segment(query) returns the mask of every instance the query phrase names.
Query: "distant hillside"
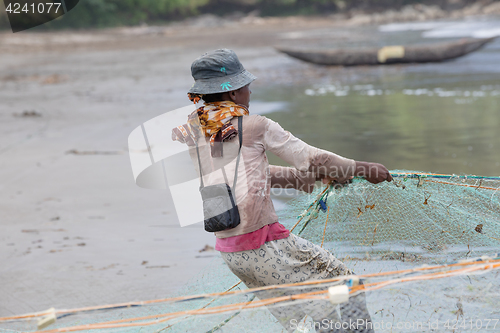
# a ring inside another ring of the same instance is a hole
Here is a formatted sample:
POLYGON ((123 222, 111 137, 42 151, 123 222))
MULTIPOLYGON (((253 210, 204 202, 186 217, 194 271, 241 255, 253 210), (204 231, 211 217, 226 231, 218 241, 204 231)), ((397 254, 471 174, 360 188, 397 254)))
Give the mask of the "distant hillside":
MULTIPOLYGON (((202 14, 228 15, 237 12, 241 14, 256 13, 261 16, 315 15, 320 14, 347 13, 366 13, 380 12, 386 10, 399 10, 405 6, 418 4, 438 6, 445 11, 450 11, 477 4, 484 6, 500 0, 484 0, 478 1, 468 0, 354 0, 81 0, 75 9, 61 18, 44 25, 44 28, 95 28, 126 25, 149 24, 160 24, 180 20, 202 14)), ((8 23, 4 9, 0 15, 0 28, 8 28, 8 23)))

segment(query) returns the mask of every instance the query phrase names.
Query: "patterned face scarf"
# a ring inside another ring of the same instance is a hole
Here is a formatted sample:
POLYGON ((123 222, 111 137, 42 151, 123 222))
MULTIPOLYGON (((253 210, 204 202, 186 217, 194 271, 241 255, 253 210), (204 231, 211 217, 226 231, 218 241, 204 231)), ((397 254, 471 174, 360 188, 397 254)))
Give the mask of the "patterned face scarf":
MULTIPOLYGON (((174 128, 172 132, 172 139, 190 145, 195 145, 196 136, 194 128, 201 126, 201 130, 206 137, 210 137, 211 157, 222 157, 223 153, 222 142, 227 141, 231 139, 239 133, 230 122, 231 118, 250 114, 248 109, 241 105, 236 104, 230 101, 221 101, 217 102, 205 103, 205 105, 199 108, 189 115, 187 124, 174 128)), ((197 99, 202 97, 197 94, 193 101, 197 99)))

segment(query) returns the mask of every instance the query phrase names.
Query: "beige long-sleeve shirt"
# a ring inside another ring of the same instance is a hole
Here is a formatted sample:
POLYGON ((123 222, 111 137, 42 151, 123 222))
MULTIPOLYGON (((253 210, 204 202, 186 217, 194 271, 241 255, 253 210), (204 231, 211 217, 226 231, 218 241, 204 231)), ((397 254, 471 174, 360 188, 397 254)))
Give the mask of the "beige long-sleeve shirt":
MULTIPOLYGON (((311 192, 316 180, 327 175, 331 177, 348 177, 354 175, 355 161, 309 145, 282 128, 279 124, 265 117, 258 115, 243 116, 243 137, 236 189, 236 200, 240 215, 240 224, 235 228, 215 233, 218 238, 225 238, 250 233, 278 220, 270 195, 271 185, 281 187, 289 187, 311 192), (265 151, 270 151, 294 167, 293 168, 270 166, 265 151)), ((235 168, 239 145, 238 136, 223 144, 223 158, 211 158, 208 138, 203 142, 199 142, 203 178, 205 186, 227 182, 232 188, 235 168)), ((190 156, 198 167, 196 149, 190 149, 190 156)), ((231 122, 239 131, 237 118, 232 118, 231 122)))

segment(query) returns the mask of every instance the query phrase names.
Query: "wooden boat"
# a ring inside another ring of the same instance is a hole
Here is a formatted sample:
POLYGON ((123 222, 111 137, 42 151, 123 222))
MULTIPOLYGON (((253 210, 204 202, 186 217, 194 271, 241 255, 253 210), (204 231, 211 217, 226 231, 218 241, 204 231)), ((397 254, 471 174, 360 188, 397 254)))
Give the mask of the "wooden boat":
POLYGON ((457 41, 445 43, 410 46, 387 46, 380 49, 370 49, 348 50, 344 49, 330 50, 304 50, 281 48, 277 48, 277 50, 290 56, 311 63, 323 65, 345 66, 372 65, 403 63, 415 63, 438 62, 444 61, 460 57, 477 50, 494 39, 494 38, 475 39, 469 38, 457 41))

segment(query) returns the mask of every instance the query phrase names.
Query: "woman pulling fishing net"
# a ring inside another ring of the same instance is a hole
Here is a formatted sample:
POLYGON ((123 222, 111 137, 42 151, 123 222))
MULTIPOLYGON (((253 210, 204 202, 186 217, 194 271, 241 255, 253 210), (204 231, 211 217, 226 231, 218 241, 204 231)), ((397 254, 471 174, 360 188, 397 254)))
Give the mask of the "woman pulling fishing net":
MULTIPOLYGON (((187 124, 178 127, 173 130, 173 139, 189 145, 191 157, 200 175, 200 189, 204 203, 205 229, 216 234, 216 246, 230 270, 249 288, 331 278, 341 275, 353 274, 348 267, 323 248, 291 233, 279 222, 270 195, 270 187, 293 188, 309 193, 314 189, 316 181, 345 183, 354 176, 361 176, 373 184, 393 180, 388 170, 381 164, 355 161, 311 146, 295 137, 275 122, 260 115, 249 115, 250 91, 249 85, 256 77, 246 71, 233 51, 225 49, 219 49, 205 54, 193 62, 191 69, 195 82, 188 93, 190 100, 196 103, 203 99, 204 104, 189 116, 187 124), (290 164, 295 168, 269 165, 266 155, 268 150, 290 164)), ((316 322, 363 322, 353 330, 351 325, 348 330, 358 332, 373 332, 364 294, 359 294, 340 306, 340 319, 335 305, 325 301, 319 301, 283 307, 269 307, 270 311, 288 331, 294 331, 297 322, 308 315, 316 322)), ((340 332, 332 325, 316 327, 319 332, 340 332)))

